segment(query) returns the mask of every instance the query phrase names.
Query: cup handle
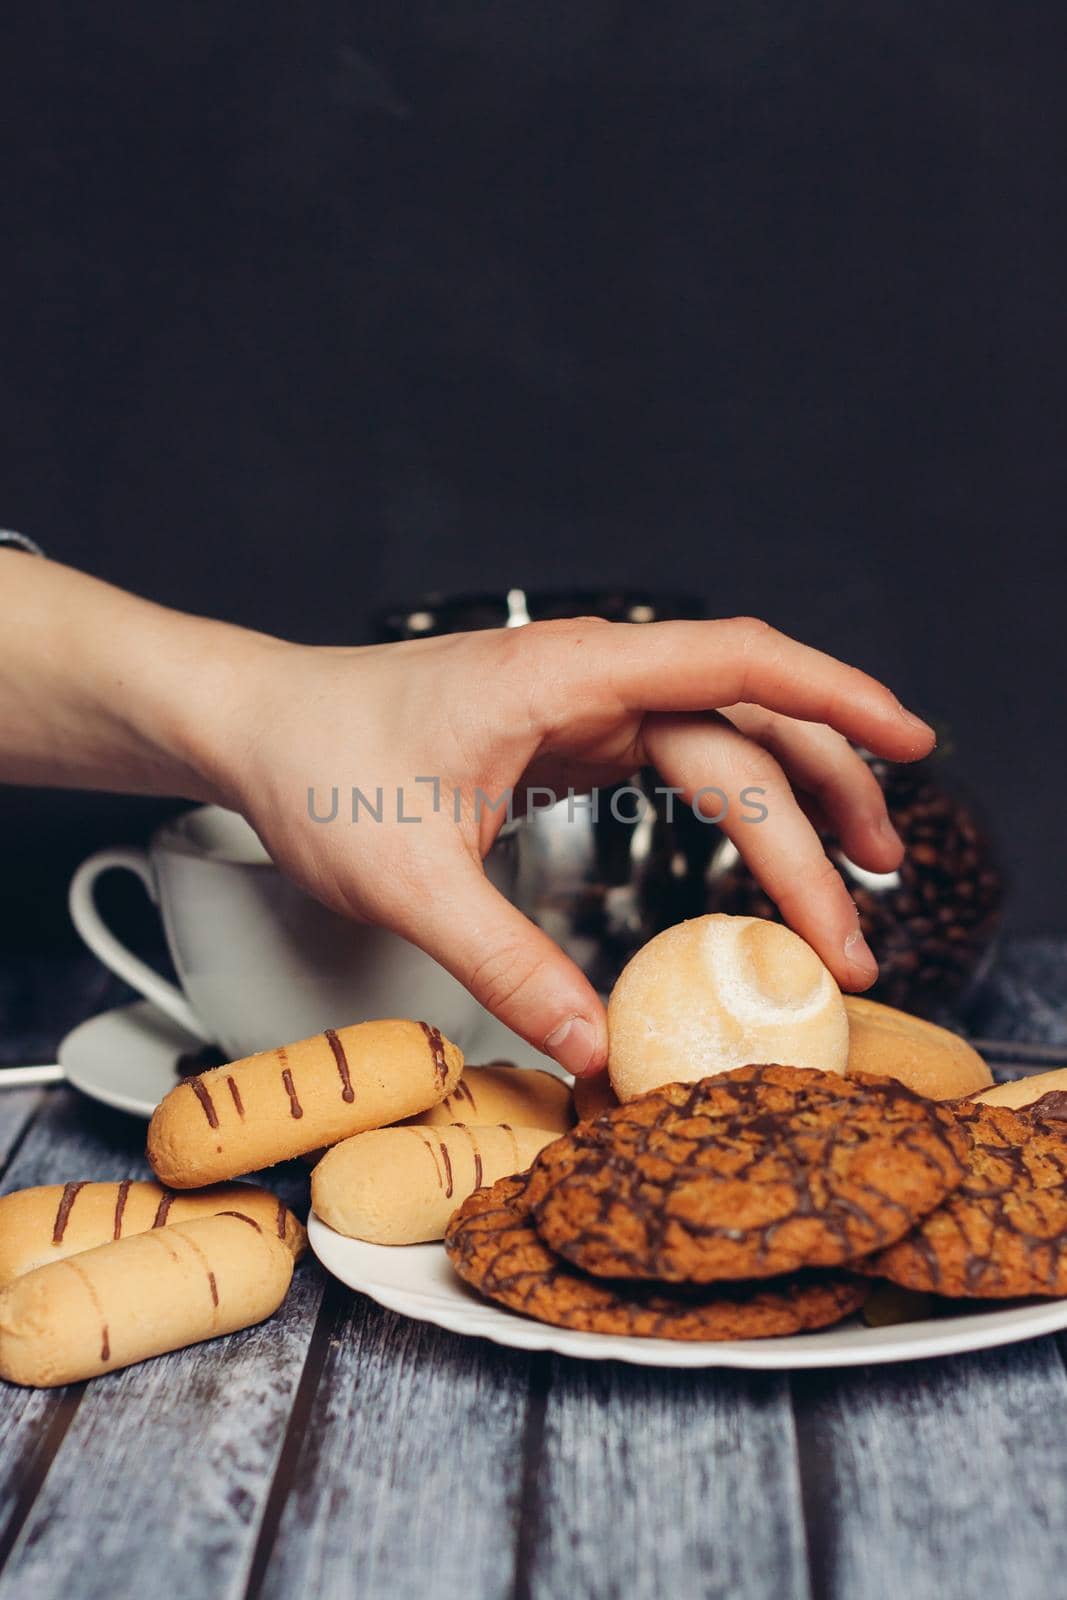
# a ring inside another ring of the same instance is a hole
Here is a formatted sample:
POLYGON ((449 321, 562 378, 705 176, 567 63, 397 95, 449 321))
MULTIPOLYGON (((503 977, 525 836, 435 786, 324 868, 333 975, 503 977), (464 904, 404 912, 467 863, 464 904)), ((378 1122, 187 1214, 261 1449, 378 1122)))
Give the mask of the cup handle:
POLYGON ((212 1042, 181 991, 126 947, 107 927, 97 910, 94 894, 95 880, 104 872, 114 869, 127 869, 140 878, 153 904, 158 904, 153 873, 147 853, 143 849, 120 847, 98 851, 84 861, 75 872, 68 891, 68 906, 73 923, 82 940, 107 967, 183 1028, 206 1043, 212 1042))

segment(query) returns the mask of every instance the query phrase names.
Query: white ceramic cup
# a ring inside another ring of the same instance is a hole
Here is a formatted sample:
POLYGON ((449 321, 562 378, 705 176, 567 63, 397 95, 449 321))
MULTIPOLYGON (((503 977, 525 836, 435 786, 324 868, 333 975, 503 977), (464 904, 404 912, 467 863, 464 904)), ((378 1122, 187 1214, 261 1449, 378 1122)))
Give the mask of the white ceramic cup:
MULTIPOLYGON (((494 1023, 482 1006, 433 959, 394 933, 350 920, 324 907, 286 878, 274 865, 251 826, 239 815, 217 806, 203 806, 170 820, 152 837, 147 850, 122 847, 98 851, 79 866, 69 887, 69 912, 82 939, 108 968, 189 1032, 236 1058, 336 1027, 378 1017, 403 1016, 429 1020, 467 1053, 494 1023), (159 909, 180 990, 119 941, 101 919, 93 895, 98 876, 114 868, 134 871, 159 909)), ((485 863, 490 880, 508 896, 514 887, 516 838, 511 827, 500 835, 485 863)))

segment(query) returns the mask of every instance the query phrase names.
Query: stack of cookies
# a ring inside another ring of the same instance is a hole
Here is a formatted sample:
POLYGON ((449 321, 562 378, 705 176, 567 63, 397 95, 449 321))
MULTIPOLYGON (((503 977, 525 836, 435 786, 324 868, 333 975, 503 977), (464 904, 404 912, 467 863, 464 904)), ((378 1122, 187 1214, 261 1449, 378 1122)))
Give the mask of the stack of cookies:
POLYGON ((830 1326, 862 1307, 876 1279, 947 1297, 1005 1298, 1067 1294, 1067 1127, 976 1100, 937 1103, 890 1077, 763 1064, 659 1088, 586 1121, 542 1149, 529 1172, 476 1191, 450 1222, 445 1245, 456 1272, 486 1297, 545 1322, 579 1330, 689 1340, 740 1339, 789 1334, 830 1326))

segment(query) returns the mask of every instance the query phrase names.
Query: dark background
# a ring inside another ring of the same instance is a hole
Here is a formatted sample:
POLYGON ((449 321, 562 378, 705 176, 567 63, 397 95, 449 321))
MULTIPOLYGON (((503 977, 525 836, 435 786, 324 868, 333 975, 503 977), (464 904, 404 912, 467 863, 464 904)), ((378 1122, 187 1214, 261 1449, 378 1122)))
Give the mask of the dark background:
MULTIPOLYGON (((611 583, 704 592, 713 613, 754 612, 887 678, 904 699, 949 728, 958 769, 993 814, 1014 884, 1013 925, 1032 932, 1062 929, 1060 842, 1067 761, 1061 730, 1064 462, 1064 8, 891 0, 687 0, 643 6, 612 0, 407 0, 380 5, 246 3, 122 6, 97 3, 39 7, 33 23, 5 19, 0 522, 33 533, 52 555, 162 601, 310 641, 360 641, 376 608, 424 590, 611 583)), ((8 940, 54 942, 66 929, 62 885, 73 863, 94 846, 144 836, 166 804, 9 790, 0 795, 0 856, 8 940)))

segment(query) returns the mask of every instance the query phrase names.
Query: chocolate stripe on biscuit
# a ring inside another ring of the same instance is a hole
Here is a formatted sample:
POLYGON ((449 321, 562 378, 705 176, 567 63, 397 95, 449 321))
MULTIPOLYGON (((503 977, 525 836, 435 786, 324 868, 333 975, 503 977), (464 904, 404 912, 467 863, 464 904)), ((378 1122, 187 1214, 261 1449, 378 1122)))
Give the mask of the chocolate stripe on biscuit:
POLYGON ((291 1070, 288 1065, 287 1049, 283 1046, 276 1049, 274 1054, 282 1069, 282 1082, 289 1099, 291 1117, 296 1121, 303 1117, 303 1109, 298 1098, 291 1070))
POLYGON ((113 1237, 116 1241, 121 1238, 123 1216, 131 1184, 131 1180, 126 1179, 119 1184, 116 1200, 113 1231, 113 1237))
POLYGON ((406 1131, 412 1133, 429 1153, 434 1166, 435 1174, 439 1187, 443 1187, 443 1178, 432 1140, 417 1127, 409 1127, 406 1131))
MULTIPOLYGON (((101 1330, 101 1344, 100 1361, 105 1362, 110 1361, 110 1346, 108 1325, 104 1317, 103 1310, 95 1287, 85 1271, 73 1261, 69 1259, 60 1264, 69 1268, 80 1280, 86 1289, 92 1304, 100 1320, 101 1330)), ((84 1185, 77 1185, 78 1189, 84 1185)))
POLYGON ((190 1248, 205 1270, 213 1305, 216 1309, 219 1304, 219 1298, 216 1278, 207 1257, 194 1240, 187 1235, 183 1235, 182 1240, 185 1245, 190 1248))
POLYGON ((447 1065, 442 1036, 439 1030, 423 1020, 420 1025, 425 1034, 431 1050, 435 1073, 440 1084, 447 1082, 447 1065))
POLYGON ((260 1225, 251 1217, 244 1213, 234 1210, 228 1210, 217 1213, 217 1215, 234 1217, 253 1227, 258 1232, 263 1233, 260 1225))
POLYGON ((303 1109, 297 1096, 292 1074, 289 1068, 285 1068, 282 1075, 283 1083, 290 1101, 290 1113, 292 1118, 298 1120, 303 1117, 303 1109))
POLYGON ((189 1087, 193 1090, 203 1109, 209 1125, 213 1129, 218 1129, 219 1121, 210 1093, 199 1076, 194 1076, 188 1080, 189 1087))
POLYGON ((342 1099, 347 1103, 353 1103, 355 1096, 352 1085, 349 1066, 343 1044, 335 1030, 327 1028, 323 1034, 329 1044, 335 1059, 342 1084, 342 1099))
POLYGON ((474 1187, 478 1190, 482 1185, 483 1168, 482 1156, 473 1132, 469 1126, 463 1123, 459 1123, 455 1126, 464 1132, 470 1143, 473 1157, 474 1173, 474 1187))
POLYGON ((58 1206, 53 1229, 52 1242, 57 1245, 61 1243, 64 1237, 71 1210, 78 1195, 85 1186, 84 1182, 67 1183, 63 1189, 58 1206))

